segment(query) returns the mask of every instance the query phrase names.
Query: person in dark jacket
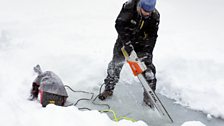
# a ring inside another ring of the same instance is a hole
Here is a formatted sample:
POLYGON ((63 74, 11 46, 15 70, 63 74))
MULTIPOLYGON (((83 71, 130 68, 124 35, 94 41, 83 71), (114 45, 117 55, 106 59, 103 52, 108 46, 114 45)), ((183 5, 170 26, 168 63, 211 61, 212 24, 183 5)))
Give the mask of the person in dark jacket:
MULTIPOLYGON (((143 74, 153 90, 154 92, 156 89, 156 71, 155 67, 152 62, 153 55, 152 55, 154 47, 156 43, 160 19, 160 15, 155 7, 156 3, 156 0, 130 0, 124 3, 122 8, 116 20, 115 27, 118 33, 118 37, 114 46, 113 55, 112 61, 109 63, 107 71, 107 76, 104 81, 105 85, 105 90, 99 95, 99 99, 103 100, 112 95, 116 84, 119 80, 121 70, 125 59, 120 49, 124 46, 126 51, 130 54, 132 50, 135 50, 138 56, 147 66, 147 70, 143 74)), ((144 102, 148 105, 148 96, 144 90, 144 102)))

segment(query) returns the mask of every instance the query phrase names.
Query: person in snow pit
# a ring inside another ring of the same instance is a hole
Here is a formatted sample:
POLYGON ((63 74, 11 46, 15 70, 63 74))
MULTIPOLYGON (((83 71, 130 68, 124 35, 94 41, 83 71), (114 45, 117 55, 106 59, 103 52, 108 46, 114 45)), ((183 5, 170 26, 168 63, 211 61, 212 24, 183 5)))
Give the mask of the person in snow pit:
POLYGON ((47 104, 53 104, 57 105, 62 106, 64 105, 68 96, 67 92, 66 91, 63 83, 59 77, 54 73, 50 71, 42 72, 42 71, 39 65, 38 65, 34 67, 34 70, 38 75, 35 80, 34 80, 32 84, 31 95, 30 100, 34 100, 38 98, 38 94, 40 94, 40 102, 44 108, 45 106, 46 108, 47 104))
MULTIPOLYGON (((153 55, 152 55, 154 47, 156 43, 160 19, 160 15, 158 11, 155 7, 156 3, 156 0, 130 0, 125 2, 116 20, 115 27, 118 33, 118 37, 114 46, 113 53, 113 57, 111 62, 109 63, 107 71, 107 76, 104 80, 105 87, 104 91, 100 94, 98 98, 104 101, 108 96, 112 96, 116 84, 119 80, 121 70, 125 59, 122 53, 121 49, 124 45, 125 50, 130 54, 132 50, 135 50, 137 54, 141 61, 145 63, 147 67, 147 69, 143 74, 153 91, 157 90, 156 89, 156 84, 157 80, 155 75, 156 71, 155 67, 152 62, 153 55)), ((143 92, 144 97, 143 101, 150 106, 149 97, 145 91, 143 92)))

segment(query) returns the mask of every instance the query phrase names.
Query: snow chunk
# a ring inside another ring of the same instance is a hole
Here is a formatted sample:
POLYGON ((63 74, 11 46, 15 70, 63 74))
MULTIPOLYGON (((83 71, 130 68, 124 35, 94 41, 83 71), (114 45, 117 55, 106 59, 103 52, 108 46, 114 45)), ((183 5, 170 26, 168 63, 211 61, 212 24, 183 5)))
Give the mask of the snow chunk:
POLYGON ((199 121, 189 121, 187 122, 186 122, 180 126, 207 126, 205 125, 199 121))

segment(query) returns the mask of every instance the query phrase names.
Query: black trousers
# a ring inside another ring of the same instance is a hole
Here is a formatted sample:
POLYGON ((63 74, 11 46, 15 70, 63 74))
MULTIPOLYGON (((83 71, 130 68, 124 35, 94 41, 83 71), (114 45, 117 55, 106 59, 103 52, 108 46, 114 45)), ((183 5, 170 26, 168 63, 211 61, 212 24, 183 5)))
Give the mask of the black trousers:
MULTIPOLYGON (((122 41, 119 36, 114 46, 113 53, 113 57, 111 62, 109 63, 107 71, 107 76, 104 80, 105 85, 105 90, 114 90, 116 84, 119 80, 120 76, 120 73, 124 64, 125 58, 122 53, 121 49, 123 46, 122 41)), ((150 43, 140 42, 136 42, 131 44, 134 46, 134 50, 135 50, 139 58, 146 64, 147 68, 147 69, 143 74, 146 79, 148 82, 150 87, 155 91, 156 87, 156 79, 155 75, 156 73, 156 69, 152 62, 152 57, 153 59, 152 52, 155 44, 155 42, 153 46, 150 46, 150 43)))

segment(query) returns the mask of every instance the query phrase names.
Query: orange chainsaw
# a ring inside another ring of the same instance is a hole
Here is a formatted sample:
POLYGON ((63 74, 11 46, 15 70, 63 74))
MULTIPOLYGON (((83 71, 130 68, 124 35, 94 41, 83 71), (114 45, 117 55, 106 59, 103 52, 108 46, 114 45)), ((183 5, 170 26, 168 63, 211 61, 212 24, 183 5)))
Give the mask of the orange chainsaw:
POLYGON ((151 88, 145 78, 142 73, 147 69, 147 68, 144 62, 141 62, 141 61, 138 57, 135 51, 133 50, 130 55, 127 52, 123 46, 121 49, 121 50, 124 56, 132 71, 135 77, 136 76, 137 76, 144 89, 145 89, 150 99, 151 108, 158 111, 162 118, 164 118, 168 120, 172 123, 173 121, 171 117, 156 94, 151 88))

